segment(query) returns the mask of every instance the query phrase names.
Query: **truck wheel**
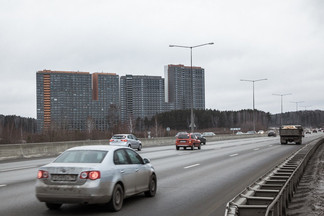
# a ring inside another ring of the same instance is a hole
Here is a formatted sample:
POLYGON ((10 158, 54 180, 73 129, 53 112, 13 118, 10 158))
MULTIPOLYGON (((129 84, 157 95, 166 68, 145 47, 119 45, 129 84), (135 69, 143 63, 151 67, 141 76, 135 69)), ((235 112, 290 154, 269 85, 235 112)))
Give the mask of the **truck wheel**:
POLYGON ((179 150, 179 148, 180 147, 176 146, 176 150, 179 150))

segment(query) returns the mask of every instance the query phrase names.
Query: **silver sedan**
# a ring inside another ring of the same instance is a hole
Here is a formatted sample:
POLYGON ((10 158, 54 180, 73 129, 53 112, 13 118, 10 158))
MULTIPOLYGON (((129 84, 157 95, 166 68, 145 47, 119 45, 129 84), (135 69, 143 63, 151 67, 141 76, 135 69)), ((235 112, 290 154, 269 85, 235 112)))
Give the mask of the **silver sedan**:
POLYGON ((132 149, 125 147, 99 145, 97 146, 85 146, 72 148, 65 151, 52 162, 39 168, 37 176, 36 189, 36 196, 39 201, 44 202, 49 209, 59 209, 63 203, 97 204, 106 203, 110 210, 115 211, 119 211, 122 207, 124 198, 144 192, 147 197, 154 197, 157 189, 157 179, 155 171, 149 160, 142 157, 132 149))
POLYGON ((136 149, 139 151, 141 151, 142 147, 142 143, 141 142, 135 135, 131 134, 114 134, 110 140, 109 144, 115 146, 122 146, 129 147, 135 149, 136 149))

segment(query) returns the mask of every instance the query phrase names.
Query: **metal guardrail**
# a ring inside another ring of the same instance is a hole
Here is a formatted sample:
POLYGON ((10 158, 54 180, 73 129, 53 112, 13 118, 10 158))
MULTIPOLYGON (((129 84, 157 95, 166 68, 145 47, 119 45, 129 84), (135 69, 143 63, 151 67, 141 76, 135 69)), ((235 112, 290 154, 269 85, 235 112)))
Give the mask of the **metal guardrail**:
POLYGON ((314 141, 308 144, 307 144, 274 168, 244 190, 229 202, 226 204, 225 216, 282 216, 286 215, 286 210, 293 195, 303 174, 309 160, 320 144, 324 143, 324 139, 323 138, 318 141, 314 141))

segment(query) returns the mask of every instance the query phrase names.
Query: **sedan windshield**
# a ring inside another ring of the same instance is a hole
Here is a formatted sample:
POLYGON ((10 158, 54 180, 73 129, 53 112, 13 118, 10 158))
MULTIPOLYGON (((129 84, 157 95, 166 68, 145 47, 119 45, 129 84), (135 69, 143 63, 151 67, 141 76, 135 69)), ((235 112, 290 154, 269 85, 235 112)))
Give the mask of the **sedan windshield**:
POLYGON ((101 163, 106 155, 107 153, 107 151, 94 150, 70 150, 72 151, 67 151, 61 154, 53 163, 101 163))

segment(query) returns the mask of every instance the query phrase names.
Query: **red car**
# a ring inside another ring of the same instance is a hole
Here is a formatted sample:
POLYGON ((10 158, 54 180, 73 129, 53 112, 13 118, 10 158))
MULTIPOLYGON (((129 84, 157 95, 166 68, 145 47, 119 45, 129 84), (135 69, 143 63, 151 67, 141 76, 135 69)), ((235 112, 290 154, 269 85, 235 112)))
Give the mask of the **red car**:
POLYGON ((194 134, 190 133, 182 133, 178 135, 176 141, 176 148, 178 151, 180 147, 183 147, 185 150, 188 146, 189 147, 192 149, 190 150, 194 150, 194 147, 198 147, 198 149, 201 149, 201 143, 199 139, 194 134))

